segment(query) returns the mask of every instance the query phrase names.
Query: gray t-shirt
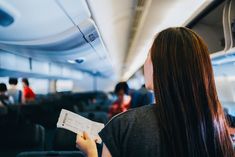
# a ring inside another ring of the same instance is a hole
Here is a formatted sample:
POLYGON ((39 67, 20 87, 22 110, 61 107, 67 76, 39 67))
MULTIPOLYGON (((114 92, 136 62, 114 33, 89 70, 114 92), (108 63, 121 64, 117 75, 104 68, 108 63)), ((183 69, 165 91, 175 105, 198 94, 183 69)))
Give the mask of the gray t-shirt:
POLYGON ((99 134, 101 138, 109 150, 112 156, 113 157, 155 157, 160 156, 159 145, 160 140, 159 133, 159 129, 156 114, 157 108, 153 105, 149 105, 138 108, 129 110, 116 116, 103 128, 99 134))

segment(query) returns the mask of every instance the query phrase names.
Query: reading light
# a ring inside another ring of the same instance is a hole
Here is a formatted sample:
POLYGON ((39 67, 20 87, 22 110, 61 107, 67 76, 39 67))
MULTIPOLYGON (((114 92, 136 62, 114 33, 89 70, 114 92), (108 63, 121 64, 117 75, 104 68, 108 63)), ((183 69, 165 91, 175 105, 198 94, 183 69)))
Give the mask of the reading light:
POLYGON ((75 63, 79 64, 83 63, 85 60, 82 58, 78 58, 80 59, 71 60, 67 60, 67 62, 73 64, 77 64, 75 63))
POLYGON ((74 60, 67 60, 68 63, 75 64, 77 62, 74 60))

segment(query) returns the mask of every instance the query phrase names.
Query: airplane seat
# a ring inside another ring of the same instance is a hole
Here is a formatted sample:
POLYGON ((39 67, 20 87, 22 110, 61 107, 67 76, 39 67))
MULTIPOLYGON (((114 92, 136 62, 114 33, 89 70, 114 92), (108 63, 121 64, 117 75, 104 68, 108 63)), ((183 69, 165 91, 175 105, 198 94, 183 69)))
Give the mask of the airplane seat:
POLYGON ((5 116, 8 112, 8 111, 7 107, 0 107, 0 116, 5 116))
POLYGON ((21 114, 24 120, 29 122, 30 123, 36 123, 41 125, 45 127, 46 128, 52 128, 56 127, 56 124, 60 110, 61 109, 57 107, 56 108, 54 103, 50 104, 51 103, 44 104, 46 103, 39 103, 41 104, 33 105, 26 105, 21 107, 21 114))
POLYGON ((44 151, 51 151, 53 146, 53 142, 56 130, 56 128, 45 128, 45 142, 44 149, 45 147, 44 151))
POLYGON ((106 124, 108 121, 108 116, 107 112, 99 111, 95 112, 97 111, 92 111, 90 112, 81 112, 77 114, 81 114, 80 115, 87 118, 93 121, 94 121, 106 124))
POLYGON ((38 104, 28 104, 26 105, 22 105, 20 109, 22 111, 20 111, 22 115, 26 120, 30 119, 31 121, 35 121, 35 118, 41 113, 39 113, 41 109, 40 110, 40 105, 38 104))
POLYGON ((9 105, 11 106, 4 107, 0 107, 0 126, 4 126, 8 124, 15 125, 19 123, 20 116, 19 113, 19 106, 17 105, 9 105))
MULTIPOLYGON (((80 149, 76 148, 76 134, 72 132, 65 129, 59 128, 57 128, 56 131, 54 138, 53 145, 53 150, 56 151, 77 151, 80 149)), ((101 154, 102 150, 102 146, 101 144, 97 144, 98 155, 99 154, 101 154)))
POLYGON ((108 114, 105 112, 94 112, 95 116, 94 120, 97 122, 104 123, 105 125, 108 121, 108 114))
POLYGON ((58 151, 58 150, 62 151, 66 151, 79 150, 76 147, 76 134, 70 131, 60 128, 56 128, 56 129, 53 142, 53 148, 51 149, 58 151))
POLYGON ((25 151, 31 150, 40 151, 44 150, 44 145, 45 137, 44 128, 41 126, 36 124, 32 125, 31 124, 29 125, 6 125, 5 127, 1 127, 0 134, 0 156, 11 156, 15 155, 20 152, 25 151))
POLYGON ((50 157, 54 156, 59 157, 85 157, 85 156, 82 152, 78 151, 37 151, 39 152, 35 151, 33 152, 22 152, 16 156, 19 157, 47 157, 51 156, 50 157))
POLYGON ((104 94, 106 93, 100 92, 87 92, 83 93, 74 93, 69 95, 63 96, 62 100, 62 104, 72 105, 77 107, 77 109, 81 112, 86 111, 90 111, 95 110, 97 105, 101 105, 106 104, 107 95, 104 94))
POLYGON ((8 113, 8 108, 6 107, 0 107, 0 126, 5 125, 7 123, 6 118, 6 117, 8 113))
POLYGON ((16 157, 53 157, 51 156, 56 157, 85 157, 85 156, 82 152, 78 151, 37 151, 39 152, 35 151, 33 152, 23 152, 17 155, 16 157))
POLYGON ((11 106, 7 106, 8 110, 7 119, 8 120, 7 123, 13 125, 17 125, 19 123, 20 119, 20 106, 18 105, 9 105, 11 106))

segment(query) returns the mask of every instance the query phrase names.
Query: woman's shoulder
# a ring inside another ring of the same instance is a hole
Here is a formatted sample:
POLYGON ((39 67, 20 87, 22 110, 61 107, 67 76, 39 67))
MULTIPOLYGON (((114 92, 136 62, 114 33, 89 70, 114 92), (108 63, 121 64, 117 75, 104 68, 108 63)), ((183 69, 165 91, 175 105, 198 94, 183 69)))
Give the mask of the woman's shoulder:
POLYGON ((112 118, 109 122, 110 123, 116 122, 119 121, 126 122, 130 123, 136 121, 134 122, 139 121, 143 121, 147 119, 151 118, 156 115, 155 114, 156 108, 154 104, 150 104, 152 105, 147 105, 140 107, 132 109, 127 110, 126 112, 121 112, 123 113, 118 114, 112 118))
POLYGON ((113 117, 106 125, 99 134, 101 138, 113 156, 137 156, 144 156, 143 154, 147 152, 154 147, 156 149, 158 145, 158 141, 159 137, 158 132, 157 118, 154 118, 156 114, 155 113, 156 108, 155 105, 147 105, 137 108, 128 110, 128 111, 119 114, 113 117), (145 145, 152 146, 150 147, 142 147, 145 145), (130 153, 134 153, 136 155, 130 155, 130 153), (138 151, 132 151, 137 148, 138 151), (143 141, 140 144, 139 141, 143 141), (119 146, 122 145, 123 147, 119 146), (130 149, 125 148, 131 148, 130 149))

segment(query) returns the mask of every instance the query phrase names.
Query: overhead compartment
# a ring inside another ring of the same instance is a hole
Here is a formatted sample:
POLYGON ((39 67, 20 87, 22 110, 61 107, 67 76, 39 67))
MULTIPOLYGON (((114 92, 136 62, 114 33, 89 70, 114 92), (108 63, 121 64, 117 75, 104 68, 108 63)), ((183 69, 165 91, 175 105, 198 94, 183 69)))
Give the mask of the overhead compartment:
POLYGON ((65 64, 73 68, 86 71, 97 71, 102 72, 102 70, 107 71, 107 63, 109 65, 108 69, 112 69, 110 65, 109 57, 94 22, 90 18, 90 13, 85 0, 45 0, 39 1, 23 0, 19 1, 13 0, 2 0, 0 3, 1 8, 7 7, 12 9, 9 12, 15 13, 15 18, 13 23, 7 27, 0 27, 0 48, 9 52, 26 57, 35 58, 40 60, 65 64), (71 62, 81 60, 84 62, 80 63, 74 62, 75 64, 71 62))
POLYGON ((43 61, 39 61, 35 59, 20 56, 3 51, 0 50, 0 77, 4 76, 25 77, 34 77, 47 78, 68 79, 73 79, 78 80, 82 78, 83 77, 83 73, 74 69, 70 69, 69 67, 65 65, 47 62, 43 61))
POLYGON ((12 70, 26 72, 30 72, 29 59, 24 57, 19 56, 17 57, 16 55, 8 53, 1 51, 0 52, 0 69, 12 70))
POLYGON ((80 23, 85 20, 91 17, 91 15, 88 7, 85 0, 57 0, 58 5, 59 5, 69 18, 73 21, 75 25, 80 23))
POLYGON ((1 43, 11 43, 25 41, 29 41, 43 39, 56 35, 69 29, 74 26, 70 19, 68 19, 63 10, 62 11, 55 0, 39 0, 41 1, 23 0, 18 1, 16 0, 0 0, 0 8, 13 16, 14 20, 12 24, 7 27, 0 27, 0 35, 1 33, 0 39, 1 43))

